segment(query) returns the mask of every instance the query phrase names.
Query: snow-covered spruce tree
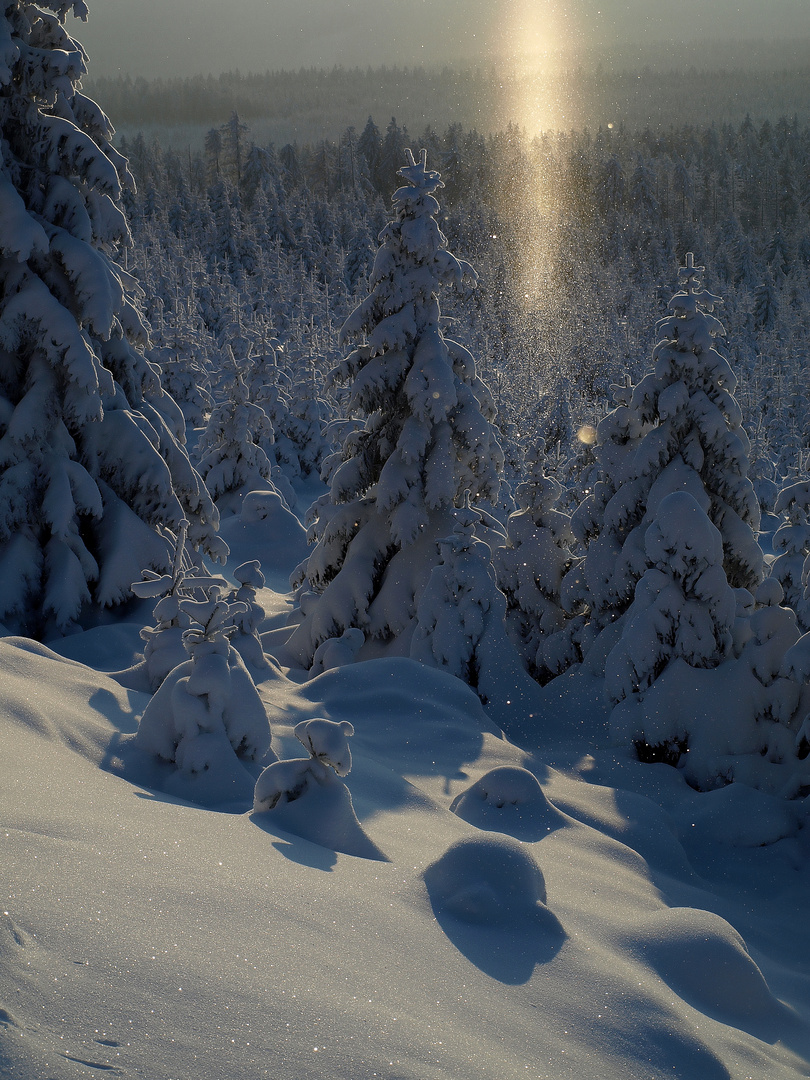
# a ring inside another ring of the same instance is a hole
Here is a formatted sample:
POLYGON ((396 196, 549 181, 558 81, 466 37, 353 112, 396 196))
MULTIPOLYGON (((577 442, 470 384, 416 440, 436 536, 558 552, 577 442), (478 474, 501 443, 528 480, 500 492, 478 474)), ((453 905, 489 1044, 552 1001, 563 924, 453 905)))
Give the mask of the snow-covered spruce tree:
POLYGON ((611 387, 616 407, 598 422, 595 446, 592 427, 580 444, 586 452, 590 443, 598 477, 589 493, 575 509, 570 520, 570 527, 580 549, 587 557, 576 560, 561 584, 561 599, 565 610, 572 612, 588 607, 591 637, 611 621, 617 609, 622 610, 626 607, 628 589, 631 598, 633 585, 625 583, 621 589, 622 603, 618 601, 615 565, 620 553, 624 532, 610 529, 606 520, 606 509, 612 503, 618 492, 633 476, 633 456, 643 436, 652 426, 630 407, 633 389, 628 375, 623 384, 615 384, 611 387))
POLYGON ((683 664, 683 679, 688 680, 691 668, 714 668, 731 653, 737 600, 724 575, 722 538, 700 504, 686 490, 667 494, 658 505, 656 514, 645 534, 645 553, 650 565, 638 583, 620 638, 605 661, 605 690, 614 707, 613 730, 621 739, 630 736, 642 758, 676 763, 689 744, 690 732, 681 728, 664 710, 644 710, 645 694, 665 669, 679 659, 683 664), (620 708, 626 700, 631 708, 620 708))
POLYGON ((634 387, 618 388, 620 406, 599 423, 597 451, 601 475, 594 491, 572 516, 572 531, 587 549, 584 563, 572 571, 564 585, 564 601, 584 600, 590 606, 592 627, 598 631, 624 613, 632 601, 636 584, 648 567, 644 537, 663 497, 674 491, 689 492, 702 504, 723 538, 723 568, 732 587, 755 590, 762 577, 762 554, 756 539, 760 521, 759 505, 747 471, 749 446, 734 393, 736 378, 717 344, 724 328, 710 312, 721 300, 701 288, 701 273, 690 252, 678 276, 682 288, 669 302, 670 313, 656 327, 663 335, 653 351, 654 368, 634 387))
POLYGON ((736 781, 775 793, 795 795, 808 776, 795 751, 801 739, 801 702, 808 650, 800 637, 794 613, 781 605, 782 587, 772 578, 764 579, 753 598, 747 590, 730 590, 723 571, 721 537, 696 501, 684 491, 663 498, 645 539, 651 566, 637 586, 635 599, 622 624, 622 635, 606 659, 606 689, 615 706, 611 718, 612 735, 620 742, 632 741, 642 761, 665 762, 679 767, 688 783, 703 791, 736 781), (745 617, 739 618, 740 600, 747 601, 745 617))
POLYGON ((475 689, 485 704, 489 698, 492 668, 502 665, 507 640, 504 625, 506 598, 498 588, 490 546, 475 537, 474 528, 480 521, 479 515, 465 507, 458 511, 457 522, 451 535, 439 541, 440 563, 434 567, 417 604, 417 617, 410 648, 410 658, 453 674, 475 689))
POLYGON ((319 644, 354 625, 379 643, 407 655, 419 598, 438 559, 437 541, 453 532, 454 509, 468 489, 473 499, 493 500, 497 496, 502 456, 491 421, 495 411, 489 393, 476 374, 471 353, 441 333, 438 295, 441 285, 460 286, 476 278, 473 269, 450 254, 436 220, 439 205, 433 193, 442 186, 439 173, 427 170, 425 150, 417 162, 408 150, 406 165, 398 171, 407 183, 392 196, 397 217, 384 228, 371 277, 371 293, 348 318, 341 331, 342 339, 361 339, 359 346, 332 372, 334 383, 351 383, 350 410, 366 417, 363 428, 348 435, 341 452, 326 460, 322 474, 330 485, 328 497, 320 503, 310 534, 317 547, 293 577, 293 585, 305 584, 301 601, 302 620, 287 643, 291 658, 308 668, 319 644))
MULTIPOLYGON (((327 446, 323 433, 326 421, 332 411, 328 403, 317 395, 319 387, 314 386, 311 373, 301 371, 296 349, 287 351, 278 346, 269 355, 265 352, 253 357, 253 366, 249 375, 250 396, 266 413, 272 425, 275 437, 272 446, 265 446, 268 456, 281 472, 289 478, 318 474, 322 460, 326 456, 327 446), (295 379, 278 364, 283 359, 293 372, 295 379)), ((272 479, 277 483, 275 471, 272 479)))
POLYGON ((506 628, 529 673, 542 682, 564 670, 577 656, 570 638, 565 646, 559 635, 569 620, 560 602, 560 589, 563 577, 573 563, 569 545, 573 540, 568 516, 556 509, 562 490, 560 483, 544 473, 545 457, 542 444, 538 444, 528 462, 527 480, 517 487, 516 496, 520 508, 507 519, 507 545, 495 549, 494 556, 498 585, 507 598, 506 628))
POLYGON ((208 389, 211 382, 207 356, 208 337, 200 319, 185 310, 185 306, 175 298, 174 310, 162 318, 159 328, 152 323, 152 347, 147 354, 149 361, 160 369, 161 384, 181 409, 188 429, 202 428, 213 407, 213 401, 208 389))
POLYGON ((262 444, 272 445, 274 437, 272 426, 267 415, 261 406, 250 400, 250 391, 245 376, 250 361, 237 361, 231 349, 227 346, 231 378, 225 389, 225 397, 213 410, 198 443, 199 469, 211 493, 217 500, 220 509, 237 511, 242 496, 251 490, 271 488, 272 465, 262 444))
POLYGON ((189 539, 217 556, 222 547, 214 532, 218 514, 183 448, 184 420, 142 352, 148 334, 137 308, 138 285, 115 261, 116 253, 131 242, 121 206, 122 184, 131 182, 125 160, 111 145, 112 128, 100 108, 79 91, 87 55, 65 30, 67 13, 86 18, 85 3, 49 0, 37 5, 10 0, 0 7, 0 619, 10 627, 36 635, 69 628, 88 605, 110 606, 131 596, 129 586, 145 565, 168 570, 172 554, 159 526, 176 531, 183 518, 190 522, 189 539))
POLYGON ((810 510, 810 482, 805 480, 789 484, 782 488, 777 497, 773 512, 784 516, 784 520, 773 536, 772 545, 777 556, 771 567, 771 577, 780 583, 783 591, 785 604, 794 611, 803 632, 810 630, 810 522, 807 515, 810 510))

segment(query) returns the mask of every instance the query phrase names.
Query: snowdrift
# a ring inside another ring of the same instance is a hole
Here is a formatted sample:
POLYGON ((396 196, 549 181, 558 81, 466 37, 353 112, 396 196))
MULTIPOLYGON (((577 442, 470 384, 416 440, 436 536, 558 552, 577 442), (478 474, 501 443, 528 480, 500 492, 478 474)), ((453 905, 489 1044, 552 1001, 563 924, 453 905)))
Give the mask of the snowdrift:
POLYGON ((668 766, 644 766, 608 755, 534 757, 510 743, 489 723, 475 695, 457 680, 406 660, 375 660, 326 673, 301 686, 276 673, 260 686, 280 758, 302 756, 291 729, 302 719, 319 716, 353 724, 353 769, 346 779, 361 828, 389 862, 344 854, 283 829, 247 804, 216 811, 165 793, 128 775, 125 749, 149 698, 26 639, 0 639, 2 671, 0 794, 6 890, 0 915, 0 1075, 17 1080, 105 1075, 206 1080, 397 1078, 440 1080, 718 1078, 806 1077, 810 1058, 806 846, 800 802, 770 814, 766 796, 734 785, 735 797, 693 793, 668 766))

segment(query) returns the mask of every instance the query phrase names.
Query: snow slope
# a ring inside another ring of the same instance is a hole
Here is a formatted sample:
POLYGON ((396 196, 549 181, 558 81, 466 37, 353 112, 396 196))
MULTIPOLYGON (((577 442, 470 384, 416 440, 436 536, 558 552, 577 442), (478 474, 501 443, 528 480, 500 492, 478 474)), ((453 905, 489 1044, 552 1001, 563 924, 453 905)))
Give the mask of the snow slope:
MULTIPOLYGON (((0 1076, 13 1080, 111 1075, 149 1080, 293 1080, 586 1079, 807 1077, 810 1058, 810 947, 804 913, 809 879, 804 809, 740 787, 698 795, 667 766, 642 766, 605 749, 581 755, 549 745, 531 755, 506 741, 487 719, 473 693, 454 678, 404 659, 374 660, 327 672, 305 684, 275 673, 260 685, 280 757, 303 756, 291 728, 312 716, 351 721, 354 766, 346 780, 362 830, 388 860, 357 858, 292 834, 246 805, 211 811, 165 795, 127 773, 127 746, 148 697, 27 640, 2 639, 0 800, 5 881, 0 927, 0 1076)), ((576 717, 578 683, 570 680, 565 711, 576 717)), ((107 666, 127 666, 123 647, 107 666)), ((310 835, 320 835, 315 806, 310 835)), ((65 644, 81 655, 81 637, 65 644)))

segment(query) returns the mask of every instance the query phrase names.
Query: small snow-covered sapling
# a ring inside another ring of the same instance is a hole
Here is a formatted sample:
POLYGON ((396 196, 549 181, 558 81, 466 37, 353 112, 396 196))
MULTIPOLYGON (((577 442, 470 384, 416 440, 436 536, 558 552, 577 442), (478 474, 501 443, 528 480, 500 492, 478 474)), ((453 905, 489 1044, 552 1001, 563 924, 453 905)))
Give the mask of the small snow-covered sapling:
POLYGON ((218 775, 235 765, 233 755, 247 761, 276 760, 270 747, 271 735, 266 713, 250 674, 228 640, 236 631, 233 618, 247 609, 244 603, 224 600, 221 586, 210 585, 203 600, 184 598, 179 601, 180 612, 188 618, 190 626, 183 633, 183 644, 189 658, 170 673, 146 707, 135 740, 141 748, 168 762, 174 762, 180 772, 190 775, 209 773, 218 775))
POLYGON ((279 803, 290 803, 302 798, 313 784, 324 787, 337 783, 335 777, 345 777, 351 771, 352 761, 348 738, 354 734, 353 725, 347 721, 335 722, 320 717, 298 723, 294 729, 295 737, 309 750, 310 758, 280 760, 270 765, 261 773, 256 783, 254 794, 254 812, 273 810, 279 803))
POLYGON ((236 630, 231 642, 247 662, 260 669, 267 669, 269 665, 264 655, 259 634, 259 628, 265 616, 265 610, 257 601, 256 596, 257 590, 264 587, 265 581, 259 560, 251 560, 241 564, 234 569, 233 576, 240 585, 232 591, 228 599, 245 605, 244 610, 236 610, 234 614, 234 622, 236 630))
POLYGON ((347 721, 337 722, 321 718, 301 721, 294 729, 294 734, 310 753, 308 758, 281 760, 267 766, 255 782, 253 811, 257 816, 257 823, 271 831, 278 828, 326 849, 360 858, 387 861, 387 856, 365 832, 355 812, 350 791, 340 778, 348 774, 353 764, 347 739, 354 734, 353 725, 347 721))
POLYGON ((183 632, 191 626, 190 616, 182 611, 181 600, 202 594, 205 588, 225 585, 224 579, 211 576, 193 565, 187 555, 186 544, 189 522, 183 519, 177 533, 171 573, 159 574, 147 569, 142 571, 142 580, 131 584, 130 589, 135 596, 142 599, 155 598, 156 602, 153 611, 155 625, 141 629, 140 635, 144 642, 144 660, 151 689, 156 691, 170 671, 184 660, 183 632))

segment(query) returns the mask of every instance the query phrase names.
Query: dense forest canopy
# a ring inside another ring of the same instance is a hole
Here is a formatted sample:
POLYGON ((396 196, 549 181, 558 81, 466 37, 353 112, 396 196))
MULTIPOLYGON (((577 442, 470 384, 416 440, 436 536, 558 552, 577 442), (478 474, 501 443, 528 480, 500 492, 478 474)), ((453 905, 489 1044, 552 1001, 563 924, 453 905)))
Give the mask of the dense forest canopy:
POLYGON ((123 143, 139 183, 130 203, 139 276, 153 284, 149 316, 159 344, 165 320, 202 320, 216 358, 231 334, 269 325, 291 351, 305 351, 324 376, 339 356, 336 333, 356 297, 362 295, 404 145, 423 146, 443 177, 441 227, 461 254, 476 265, 480 284, 470 298, 443 301, 444 316, 475 354, 500 408, 502 426, 512 424, 522 443, 540 428, 558 450, 560 469, 571 453, 581 468, 575 432, 609 408, 614 384, 643 373, 655 342, 655 324, 670 296, 677 262, 689 250, 708 268, 712 285, 726 300, 723 315, 758 468, 774 483, 773 462, 781 476, 798 466, 808 447, 800 372, 806 362, 810 257, 810 136, 806 123, 782 116, 779 120, 631 132, 621 127, 529 139, 513 126, 489 136, 453 124, 441 133, 429 127, 413 136, 392 119, 383 131, 372 121, 315 144, 255 145, 252 129, 238 120, 209 130, 204 153, 174 152, 139 136, 123 143), (554 437, 542 426, 558 424, 560 389, 572 414, 554 437), (189 267, 198 285, 188 294, 189 267))

